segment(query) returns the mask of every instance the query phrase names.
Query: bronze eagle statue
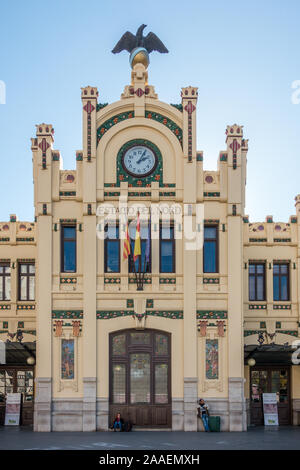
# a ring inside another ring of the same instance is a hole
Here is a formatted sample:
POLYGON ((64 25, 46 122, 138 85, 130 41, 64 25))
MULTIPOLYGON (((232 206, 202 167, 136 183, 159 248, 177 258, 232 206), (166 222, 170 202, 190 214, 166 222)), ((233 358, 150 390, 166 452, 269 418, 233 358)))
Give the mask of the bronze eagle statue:
POLYGON ((115 46, 111 52, 115 54, 120 52, 126 50, 131 54, 132 50, 138 47, 142 47, 146 49, 149 54, 153 51, 157 51, 161 53, 167 53, 169 52, 160 39, 152 32, 151 32, 146 36, 143 35, 143 31, 147 25, 143 24, 138 28, 136 35, 135 35, 128 31, 124 34, 115 46))

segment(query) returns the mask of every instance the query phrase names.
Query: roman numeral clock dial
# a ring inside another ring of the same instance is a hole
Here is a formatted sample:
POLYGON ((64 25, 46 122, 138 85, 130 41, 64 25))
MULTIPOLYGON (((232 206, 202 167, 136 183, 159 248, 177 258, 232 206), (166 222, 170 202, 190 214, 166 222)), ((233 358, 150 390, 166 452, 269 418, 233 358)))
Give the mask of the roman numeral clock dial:
POLYGON ((126 172, 135 177, 144 177, 151 174, 155 169, 157 165, 157 157, 154 151, 148 147, 144 145, 136 145, 129 148, 123 155, 122 160, 122 164, 126 172))

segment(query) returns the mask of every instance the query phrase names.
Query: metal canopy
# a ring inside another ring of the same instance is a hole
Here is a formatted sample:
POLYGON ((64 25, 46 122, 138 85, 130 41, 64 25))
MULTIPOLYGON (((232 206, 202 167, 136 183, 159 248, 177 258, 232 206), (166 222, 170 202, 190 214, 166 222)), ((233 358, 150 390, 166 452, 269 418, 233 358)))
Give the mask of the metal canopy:
POLYGON ((27 342, 23 343, 15 342, 9 342, 5 343, 6 353, 6 364, 14 365, 12 364, 21 365, 27 365, 27 358, 31 356, 35 357, 36 353, 36 342, 27 342))
POLYGON ((292 354, 297 350, 290 345, 282 345, 270 344, 268 345, 263 345, 259 346, 253 345, 248 345, 244 347, 244 360, 246 365, 249 358, 255 359, 257 365, 270 365, 274 364, 279 365, 292 365, 292 354))

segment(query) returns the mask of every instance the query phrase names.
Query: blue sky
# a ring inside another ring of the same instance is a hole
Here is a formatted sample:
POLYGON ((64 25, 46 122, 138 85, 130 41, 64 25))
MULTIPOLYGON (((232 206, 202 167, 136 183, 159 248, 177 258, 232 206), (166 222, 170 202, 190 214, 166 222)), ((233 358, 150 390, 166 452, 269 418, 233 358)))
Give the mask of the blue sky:
POLYGON ((245 0, 241 2, 189 0, 113 1, 54 0, 50 3, 35 0, 21 1, 12 0, 1 5, 1 22, 0 79, 6 83, 6 105, 0 104, 0 125, 1 191, 0 220, 7 220, 10 213, 17 213, 19 219, 33 220, 33 191, 30 140, 35 134, 35 125, 41 122, 52 123, 55 129, 55 149, 61 150, 65 169, 75 168, 75 151, 82 148, 80 87, 88 85, 98 86, 100 103, 118 100, 124 87, 130 80, 130 69, 126 52, 114 56, 110 51, 126 29, 134 32, 141 23, 147 23, 146 33, 153 30, 171 51, 168 55, 152 54, 149 70, 149 83, 154 85, 161 101, 180 103, 180 87, 191 85, 199 87, 197 123, 197 148, 204 151, 204 169, 216 169, 219 151, 225 149, 225 125, 236 123, 244 126, 244 135, 249 141, 246 211, 252 221, 264 220, 266 215, 273 214, 276 221, 287 221, 289 216, 295 213, 294 198, 300 191, 299 141, 300 137, 300 105, 291 104, 292 82, 300 79, 299 54, 300 32, 299 26, 300 4, 299 0, 245 0))

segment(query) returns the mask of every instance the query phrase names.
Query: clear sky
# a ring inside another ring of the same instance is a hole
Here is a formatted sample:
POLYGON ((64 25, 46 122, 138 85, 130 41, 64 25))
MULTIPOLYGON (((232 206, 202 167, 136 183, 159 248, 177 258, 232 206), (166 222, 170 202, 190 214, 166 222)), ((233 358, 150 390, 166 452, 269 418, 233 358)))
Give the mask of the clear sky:
POLYGON ((33 191, 30 140, 35 134, 35 125, 41 122, 52 123, 55 129, 55 148, 61 151, 65 169, 75 168, 75 151, 82 148, 81 111, 80 87, 90 85, 99 87, 99 102, 112 102, 118 100, 125 85, 130 83, 130 70, 127 51, 114 56, 110 51, 126 30, 134 32, 141 23, 149 25, 145 32, 154 31, 170 50, 168 55, 152 53, 149 71, 149 83, 155 86, 160 100, 172 103, 180 103, 180 87, 191 85, 199 87, 197 123, 197 148, 204 151, 204 169, 216 169, 219 151, 225 149, 225 125, 236 123, 244 126, 244 137, 249 139, 246 211, 252 221, 264 220, 266 215, 273 215, 275 221, 287 221, 289 216, 295 213, 294 198, 300 191, 299 141, 300 137, 300 105, 292 104, 292 83, 300 78, 299 46, 300 42, 299 16, 300 12, 300 0, 247 0, 229 2, 225 0, 169 0, 157 1, 53 0, 49 2, 33 0, 12 0, 1 4, 0 53, 0 79, 6 83, 6 104, 0 104, 0 125, 1 191, 0 220, 7 220, 10 213, 16 213, 20 220, 33 220, 33 191))

